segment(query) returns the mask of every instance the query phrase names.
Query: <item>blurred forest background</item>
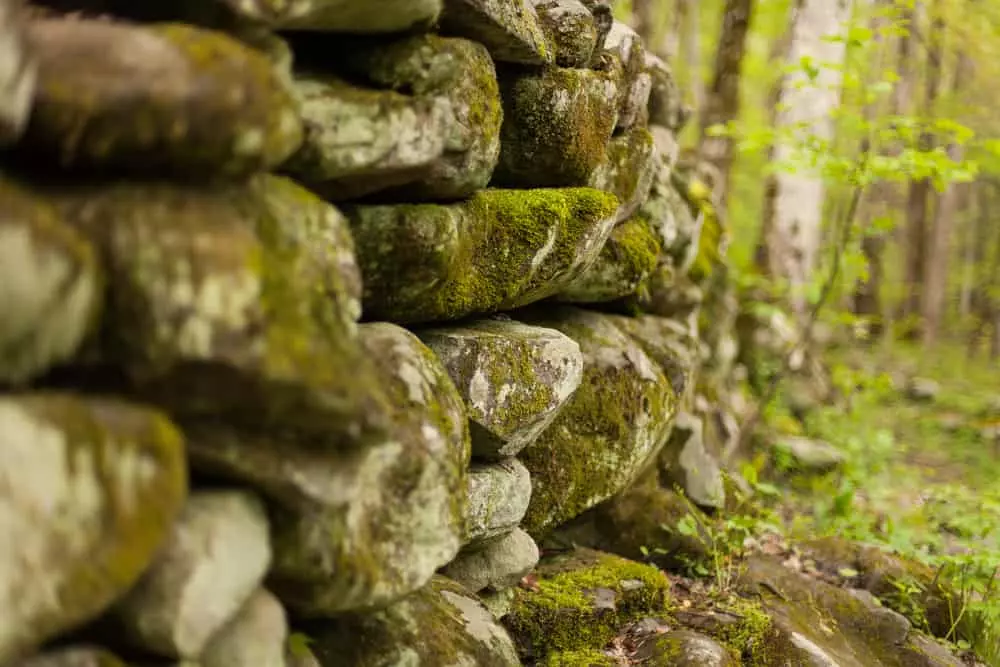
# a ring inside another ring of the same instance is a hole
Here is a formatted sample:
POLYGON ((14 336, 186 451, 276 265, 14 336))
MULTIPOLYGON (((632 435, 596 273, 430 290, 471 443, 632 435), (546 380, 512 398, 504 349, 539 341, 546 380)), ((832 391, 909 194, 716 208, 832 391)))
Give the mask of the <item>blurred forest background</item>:
POLYGON ((795 380, 794 358, 745 360, 759 410, 742 426, 756 442, 742 471, 763 497, 770 497, 775 529, 805 536, 840 535, 889 547, 929 563, 961 586, 980 625, 970 640, 991 665, 1000 664, 1000 250, 1000 227, 993 214, 1000 200, 1000 4, 997 0, 622 0, 614 7, 673 68, 692 112, 681 140, 681 156, 696 157, 714 166, 709 178, 720 180, 729 273, 739 287, 741 308, 759 319, 779 316, 806 341, 792 356, 808 349, 826 370, 837 399, 795 380), (832 445, 847 457, 834 474, 802 476, 803 460, 779 455, 772 445, 789 438, 832 445))

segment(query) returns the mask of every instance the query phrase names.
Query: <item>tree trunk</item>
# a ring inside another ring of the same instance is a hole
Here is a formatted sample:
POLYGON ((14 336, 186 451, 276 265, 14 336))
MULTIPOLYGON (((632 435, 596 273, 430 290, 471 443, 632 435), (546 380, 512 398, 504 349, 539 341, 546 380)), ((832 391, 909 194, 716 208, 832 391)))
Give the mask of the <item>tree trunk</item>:
MULTIPOLYGON (((796 137, 814 137, 825 143, 832 138, 832 115, 839 105, 842 73, 839 67, 845 56, 845 42, 828 40, 830 36, 842 32, 851 16, 853 0, 800 0, 793 19, 790 47, 787 62, 793 66, 808 58, 820 69, 813 81, 804 72, 797 70, 785 78, 781 85, 776 126, 780 129, 792 129, 796 137), (833 62, 836 67, 823 66, 833 62)), ((819 175, 804 167, 792 173, 781 171, 769 179, 767 197, 772 200, 766 207, 766 270, 769 275, 787 280, 791 288, 791 303, 794 311, 801 316, 806 310, 805 288, 815 268, 821 236, 824 186, 819 175)), ((794 156, 794 147, 780 141, 774 149, 774 157, 781 164, 794 156)))
POLYGON ((695 114, 699 112, 703 104, 703 88, 701 47, 700 34, 700 16, 698 2, 690 0, 677 0, 677 6, 682 22, 682 40, 685 45, 685 66, 689 73, 688 85, 690 89, 693 108, 695 114))
POLYGON ((632 27, 641 38, 649 50, 654 50, 654 41, 656 34, 656 14, 657 4, 655 0, 632 0, 632 27))
POLYGON ((740 82, 741 68, 746 50, 747 35, 755 4, 755 0, 726 0, 716 55, 712 82, 706 93, 700 116, 700 132, 699 157, 715 167, 720 181, 716 190, 720 195, 723 210, 728 196, 728 184, 733 158, 733 140, 727 136, 709 136, 706 130, 716 125, 724 125, 738 118, 740 110, 740 82))

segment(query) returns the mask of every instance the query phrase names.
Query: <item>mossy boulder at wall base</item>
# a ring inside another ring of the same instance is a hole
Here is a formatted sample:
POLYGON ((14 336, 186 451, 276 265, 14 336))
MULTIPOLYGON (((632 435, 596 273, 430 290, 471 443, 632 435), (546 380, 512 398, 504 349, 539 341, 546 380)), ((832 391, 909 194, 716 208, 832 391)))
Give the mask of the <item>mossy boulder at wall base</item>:
POLYGON ((349 215, 363 277, 365 317, 409 324, 447 320, 520 307, 555 294, 593 263, 613 228, 617 201, 613 195, 586 188, 511 190, 482 190, 463 203, 448 205, 355 206, 345 209, 349 215))

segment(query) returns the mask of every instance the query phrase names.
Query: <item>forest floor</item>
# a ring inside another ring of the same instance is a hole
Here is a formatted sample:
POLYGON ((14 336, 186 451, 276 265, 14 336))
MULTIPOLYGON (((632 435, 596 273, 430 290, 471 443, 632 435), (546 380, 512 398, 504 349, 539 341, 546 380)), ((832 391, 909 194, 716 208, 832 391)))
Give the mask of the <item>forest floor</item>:
MULTIPOLYGON (((971 601, 968 612, 982 618, 982 632, 974 647, 989 664, 1000 664, 1000 369, 984 361, 969 361, 960 350, 939 349, 932 357, 915 349, 832 351, 828 359, 839 385, 855 387, 844 406, 821 408, 809 414, 797 434, 826 441, 846 454, 845 463, 834 472, 819 476, 801 474, 781 456, 757 463, 768 483, 759 485, 781 530, 789 541, 833 535, 884 547, 928 564, 950 579, 971 601), (934 396, 911 397, 905 387, 917 377, 934 396)), ((792 422, 782 418, 778 407, 778 423, 792 422)))

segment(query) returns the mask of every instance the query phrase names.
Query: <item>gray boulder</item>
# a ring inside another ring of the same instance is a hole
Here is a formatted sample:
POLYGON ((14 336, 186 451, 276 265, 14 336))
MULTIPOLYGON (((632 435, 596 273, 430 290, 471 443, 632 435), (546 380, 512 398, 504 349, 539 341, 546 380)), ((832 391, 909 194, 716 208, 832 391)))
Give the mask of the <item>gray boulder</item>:
POLYGON ((286 667, 286 642, 288 635, 288 623, 285 611, 280 602, 270 593, 263 589, 258 589, 250 597, 236 615, 221 629, 214 636, 198 662, 203 667, 286 667))
POLYGON ((474 464, 469 471, 466 529, 466 542, 472 544, 481 543, 490 538, 508 533, 519 524, 528 507, 532 491, 532 482, 527 468, 515 458, 501 462, 487 465, 474 464))
POLYGON ((495 61, 532 65, 548 64, 553 62, 553 50, 540 24, 532 2, 528 0, 446 0, 444 12, 441 19, 441 26, 444 31, 474 40, 486 46, 495 61))
POLYGON ((534 540, 524 530, 516 529, 509 533, 464 551, 441 571, 442 574, 456 581, 471 591, 478 592, 488 589, 495 592, 513 587, 536 566, 539 560, 539 550, 534 540))
POLYGON ((531 0, 537 13, 544 31, 554 47, 555 61, 560 67, 575 68, 587 68, 593 58, 598 38, 598 26, 592 13, 580 0, 531 0))

